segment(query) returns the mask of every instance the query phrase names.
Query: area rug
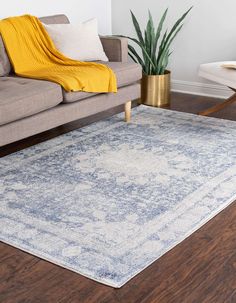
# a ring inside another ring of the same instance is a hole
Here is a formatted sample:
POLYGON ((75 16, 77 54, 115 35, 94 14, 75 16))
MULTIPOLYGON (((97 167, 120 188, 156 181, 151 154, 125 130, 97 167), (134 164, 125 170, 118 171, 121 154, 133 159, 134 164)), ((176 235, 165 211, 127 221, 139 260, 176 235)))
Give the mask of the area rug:
POLYGON ((203 225, 236 199, 236 122, 208 118, 177 112, 141 106, 133 111, 132 121, 129 125, 123 122, 123 115, 118 115, 0 159, 0 240, 13 246, 97 281, 116 288, 120 287, 152 263, 203 225))

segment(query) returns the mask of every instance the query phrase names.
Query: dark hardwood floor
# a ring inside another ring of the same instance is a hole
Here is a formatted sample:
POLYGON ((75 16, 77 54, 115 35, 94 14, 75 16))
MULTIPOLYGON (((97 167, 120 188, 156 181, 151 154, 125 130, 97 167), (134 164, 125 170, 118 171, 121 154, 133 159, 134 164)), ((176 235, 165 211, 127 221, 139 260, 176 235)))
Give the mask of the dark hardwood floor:
MULTIPOLYGON (((16 249, 5 244, 0 244, 0 303, 80 303, 84 302, 93 303, 211 303, 236 303, 236 201, 203 227, 158 260, 123 287, 117 290, 100 284, 16 249)), ((0 157, 49 139, 118 112, 123 109, 119 107, 95 116, 72 123, 5 147, 0 149, 0 157)), ((172 97, 172 109, 187 112, 196 113, 220 101, 215 99, 174 93, 172 97)), ((214 116, 221 118, 236 120, 236 103, 214 116)))

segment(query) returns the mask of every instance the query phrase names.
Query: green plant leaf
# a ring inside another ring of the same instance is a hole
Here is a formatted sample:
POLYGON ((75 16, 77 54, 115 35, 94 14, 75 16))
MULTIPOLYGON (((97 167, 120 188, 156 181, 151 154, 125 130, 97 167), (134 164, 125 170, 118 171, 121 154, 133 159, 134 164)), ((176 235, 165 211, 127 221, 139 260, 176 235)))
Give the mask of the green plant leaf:
POLYGON ((149 12, 149 19, 147 25, 147 30, 149 38, 150 56, 152 53, 152 48, 155 38, 155 28, 152 16, 150 10, 149 12))
POLYGON ((131 10, 130 9, 131 14, 134 27, 136 31, 137 36, 140 42, 140 43, 144 44, 144 40, 142 32, 140 28, 140 26, 135 16, 131 10))
POLYGON ((138 54, 134 47, 130 45, 128 45, 129 53, 130 57, 137 63, 139 63, 144 69, 145 67, 145 65, 143 61, 139 55, 138 54))
POLYGON ((134 55, 130 52, 128 52, 128 54, 135 63, 139 63, 138 62, 134 55))
POLYGON ((168 7, 164 12, 160 20, 156 30, 151 12, 149 11, 149 16, 148 21, 143 33, 137 20, 137 19, 131 10, 132 19, 137 36, 137 39, 132 37, 122 36, 120 37, 125 37, 132 41, 141 48, 141 54, 140 56, 133 45, 129 45, 129 56, 136 62, 142 65, 143 72, 149 75, 153 75, 164 74, 169 62, 169 58, 172 53, 170 49, 172 43, 183 26, 183 22, 186 17, 192 9, 192 7, 184 13, 175 23, 169 32, 166 30, 163 35, 161 41, 160 39, 168 11, 168 7))
POLYGON ((162 38, 159 48, 158 54, 156 59, 156 63, 157 69, 158 70, 160 59, 162 55, 164 50, 164 46, 166 41, 167 33, 168 33, 167 30, 166 30, 162 38))
POLYGON ((147 53, 146 49, 145 48, 145 44, 144 46, 136 39, 128 36, 120 35, 118 36, 121 37, 126 38, 136 43, 140 48, 142 52, 143 57, 143 61, 136 51, 134 47, 133 47, 129 44, 128 46, 129 50, 133 53, 132 60, 134 55, 136 58, 136 60, 140 60, 140 63, 145 71, 146 73, 148 69, 148 67, 147 69, 149 63, 153 65, 151 66, 154 66, 154 64, 151 59, 147 53), (141 62, 142 61, 143 64, 141 64, 141 62), (132 52, 131 50, 132 47, 132 52))
POLYGON ((168 59, 171 53, 169 50, 170 46, 177 35, 181 30, 183 26, 183 24, 181 24, 176 30, 173 34, 172 36, 166 45, 165 45, 163 50, 162 51, 161 55, 159 59, 160 63, 158 64, 162 64, 163 61, 165 56, 168 54, 168 59))
POLYGON ((127 38, 134 42, 140 47, 143 52, 145 57, 144 59, 146 59, 155 69, 155 65, 152 60, 150 56, 147 52, 146 47, 145 49, 145 45, 142 45, 137 39, 130 37, 126 36, 126 38, 127 38))
POLYGON ((173 34, 167 45, 167 49, 169 49, 170 46, 177 35, 181 30, 184 24, 181 24, 176 30, 173 34))
POLYGON ((169 55, 170 53, 168 52, 164 54, 166 55, 162 57, 164 58, 163 59, 161 63, 160 70, 160 74, 164 74, 168 65, 169 61, 169 55))
POLYGON ((152 56, 153 60, 156 60, 153 58, 156 58, 157 47, 158 43, 162 30, 164 22, 166 18, 168 12, 168 8, 167 8, 162 16, 157 29, 156 34, 153 45, 152 56))
POLYGON ((169 51, 167 50, 165 50, 163 51, 158 63, 157 68, 157 73, 160 74, 164 74, 166 68, 165 63, 165 62, 169 62, 168 61, 169 56, 168 58, 169 51))
POLYGON ((171 44, 183 26, 182 22, 186 17, 190 11, 191 11, 192 7, 180 17, 174 25, 168 35, 166 31, 165 35, 163 37, 159 50, 159 52, 157 60, 158 67, 157 69, 159 72, 160 68, 160 63, 161 65, 163 61, 166 54, 169 50, 169 48, 171 44))
MULTIPOLYGON (((179 26, 189 13, 192 9, 193 7, 194 6, 190 7, 191 8, 187 10, 176 22, 170 31, 166 39, 164 47, 165 49, 166 44, 168 44, 171 39, 172 35, 174 34, 176 30, 179 26)), ((173 39, 172 40, 173 42, 173 39)))
MULTIPOLYGON (((147 52, 150 57, 151 59, 152 57, 152 48, 154 36, 155 33, 154 30, 151 20, 148 20, 147 26, 145 32, 145 47, 147 52)), ((153 68, 152 64, 151 66, 149 59, 147 62, 148 68, 147 66, 148 73, 151 73, 153 68)))

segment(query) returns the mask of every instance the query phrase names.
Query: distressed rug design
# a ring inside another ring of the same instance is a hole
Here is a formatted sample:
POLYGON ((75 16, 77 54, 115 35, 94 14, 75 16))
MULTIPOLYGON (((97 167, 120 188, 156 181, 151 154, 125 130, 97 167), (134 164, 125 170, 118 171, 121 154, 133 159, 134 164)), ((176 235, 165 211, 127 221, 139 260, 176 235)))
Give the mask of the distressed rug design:
POLYGON ((115 116, 0 159, 0 240, 25 251, 107 285, 119 288, 161 256, 198 229, 236 199, 236 126, 235 122, 140 106, 133 110, 132 122, 128 124, 123 122, 123 114, 115 116))

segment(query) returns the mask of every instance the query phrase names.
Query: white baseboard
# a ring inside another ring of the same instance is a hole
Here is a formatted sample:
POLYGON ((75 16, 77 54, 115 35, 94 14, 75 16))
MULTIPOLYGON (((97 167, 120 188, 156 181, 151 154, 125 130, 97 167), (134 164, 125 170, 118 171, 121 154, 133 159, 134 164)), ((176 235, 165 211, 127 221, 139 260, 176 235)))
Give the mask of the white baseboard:
POLYGON ((172 80, 172 91, 190 94, 220 98, 225 99, 232 95, 232 91, 226 87, 224 86, 211 84, 207 84, 196 82, 192 82, 177 80, 172 80))

